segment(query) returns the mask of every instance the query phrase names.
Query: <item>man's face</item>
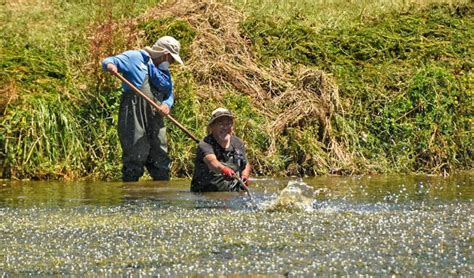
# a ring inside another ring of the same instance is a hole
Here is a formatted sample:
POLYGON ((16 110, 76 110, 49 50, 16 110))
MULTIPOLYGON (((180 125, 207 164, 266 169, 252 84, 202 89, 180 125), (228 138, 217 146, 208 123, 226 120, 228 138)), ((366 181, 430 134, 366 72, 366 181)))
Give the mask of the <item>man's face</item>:
POLYGON ((221 117, 216 120, 212 125, 212 134, 216 140, 220 141, 228 139, 229 139, 233 131, 233 119, 229 117, 221 117))
POLYGON ((160 57, 156 58, 152 58, 153 63, 157 66, 163 62, 166 61, 170 63, 171 65, 174 61, 174 58, 169 53, 164 55, 163 55, 160 57))

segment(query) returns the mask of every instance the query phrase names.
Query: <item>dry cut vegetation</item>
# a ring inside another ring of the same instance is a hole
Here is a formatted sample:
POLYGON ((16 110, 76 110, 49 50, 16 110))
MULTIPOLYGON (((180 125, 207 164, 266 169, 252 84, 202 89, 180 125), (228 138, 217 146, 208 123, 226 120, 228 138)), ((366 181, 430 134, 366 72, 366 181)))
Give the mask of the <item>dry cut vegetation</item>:
MULTIPOLYGON (((351 154, 347 152, 344 140, 337 140, 332 131, 332 119, 336 111, 343 113, 336 82, 329 74, 316 68, 299 65, 295 73, 290 63, 275 58, 269 68, 261 65, 255 54, 252 43, 242 32, 241 25, 245 17, 232 7, 205 1, 180 1, 179 5, 173 4, 160 7, 146 15, 144 21, 159 17, 172 17, 186 22, 198 33, 189 47, 189 58, 185 63, 193 75, 197 85, 198 97, 204 101, 209 98, 223 99, 229 91, 245 95, 250 98, 252 106, 266 118, 265 122, 260 127, 268 136, 269 143, 263 154, 264 157, 272 157, 280 154, 281 138, 290 129, 297 133, 306 127, 315 127, 314 139, 321 143, 320 153, 311 153, 311 164, 319 164, 318 167, 330 167, 332 173, 342 169, 354 172, 351 154), (329 165, 324 157, 328 154, 332 158, 329 165)), ((254 160, 263 159, 254 156, 254 160)), ((294 161, 299 164, 303 161, 294 161)), ((298 166, 294 165, 296 171, 298 166)))

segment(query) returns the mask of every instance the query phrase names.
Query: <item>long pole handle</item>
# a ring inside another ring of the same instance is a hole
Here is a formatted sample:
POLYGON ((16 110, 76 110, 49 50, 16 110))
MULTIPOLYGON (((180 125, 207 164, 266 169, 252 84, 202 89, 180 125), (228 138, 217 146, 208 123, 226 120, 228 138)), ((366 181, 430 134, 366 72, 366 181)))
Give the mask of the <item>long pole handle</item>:
MULTIPOLYGON (((149 97, 142 92, 126 79, 119 73, 117 72, 112 72, 114 71, 110 72, 113 74, 130 87, 133 91, 141 96, 151 105, 156 109, 161 112, 161 109, 158 104, 149 97)), ((167 118, 185 133, 193 140, 197 143, 200 141, 186 128, 169 114, 166 114, 165 117, 167 118)))

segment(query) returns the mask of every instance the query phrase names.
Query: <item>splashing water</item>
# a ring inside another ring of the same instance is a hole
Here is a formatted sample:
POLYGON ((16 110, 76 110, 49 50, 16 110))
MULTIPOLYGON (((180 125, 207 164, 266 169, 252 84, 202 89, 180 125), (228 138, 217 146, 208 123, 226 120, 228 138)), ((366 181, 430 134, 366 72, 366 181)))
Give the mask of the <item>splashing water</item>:
POLYGON ((281 191, 277 198, 268 202, 262 203, 262 209, 270 212, 275 211, 309 211, 313 210, 313 198, 314 193, 312 188, 305 183, 301 181, 289 181, 287 186, 281 191))

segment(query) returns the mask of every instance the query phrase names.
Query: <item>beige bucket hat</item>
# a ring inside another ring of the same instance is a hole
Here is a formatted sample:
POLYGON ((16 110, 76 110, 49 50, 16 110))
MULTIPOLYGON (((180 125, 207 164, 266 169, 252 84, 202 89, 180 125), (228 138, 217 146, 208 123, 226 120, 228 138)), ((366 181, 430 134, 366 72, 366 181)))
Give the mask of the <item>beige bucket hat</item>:
POLYGON ((233 119, 234 119, 234 117, 233 115, 228 109, 224 108, 217 108, 212 112, 211 117, 209 121, 208 126, 209 126, 219 118, 224 117, 229 117, 233 119))
POLYGON ((152 58, 157 58, 168 53, 174 58, 174 60, 181 64, 184 64, 180 56, 179 57, 179 52, 181 47, 180 43, 174 38, 170 36, 164 36, 160 38, 156 41, 156 43, 151 47, 145 47, 144 50, 147 51, 152 58))

